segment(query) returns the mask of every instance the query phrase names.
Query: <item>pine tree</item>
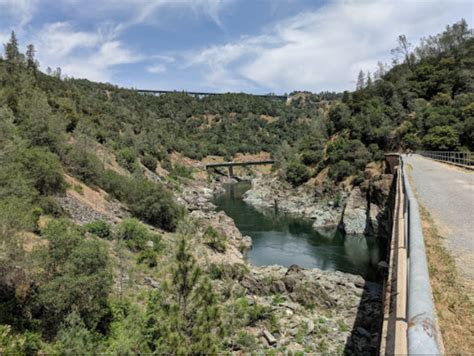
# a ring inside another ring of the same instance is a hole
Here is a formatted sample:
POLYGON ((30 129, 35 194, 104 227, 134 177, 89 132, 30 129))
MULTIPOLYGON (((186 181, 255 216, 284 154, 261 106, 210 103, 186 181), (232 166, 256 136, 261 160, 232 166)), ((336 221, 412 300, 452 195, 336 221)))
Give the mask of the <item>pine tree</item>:
POLYGON ((57 78, 57 79, 61 79, 62 76, 62 72, 60 67, 57 67, 56 70, 53 71, 53 76, 57 78))
POLYGON ((363 71, 361 70, 360 70, 357 81, 356 86, 356 90, 360 90, 364 88, 365 84, 365 76, 363 71))
POLYGON ((372 87, 372 79, 370 71, 368 71, 367 74, 366 84, 368 88, 372 87))
POLYGON ((194 354, 217 353, 219 343, 215 333, 219 331, 220 323, 220 316, 216 296, 213 291, 209 279, 203 275, 188 247, 188 236, 180 234, 175 257, 175 264, 172 269, 170 280, 164 283, 161 289, 151 295, 148 302, 146 330, 150 348, 159 353, 170 353, 174 354, 189 353, 194 354))
POLYGON ((33 44, 28 44, 26 52, 27 68, 33 70, 36 74, 36 72, 38 65, 37 61, 35 59, 35 55, 36 51, 33 44))
POLYGON ((17 39, 14 30, 13 32, 12 30, 10 39, 8 43, 4 45, 5 53, 5 58, 7 65, 7 69, 10 74, 14 71, 15 67, 19 66, 21 62, 21 55, 18 48, 18 41, 17 39))

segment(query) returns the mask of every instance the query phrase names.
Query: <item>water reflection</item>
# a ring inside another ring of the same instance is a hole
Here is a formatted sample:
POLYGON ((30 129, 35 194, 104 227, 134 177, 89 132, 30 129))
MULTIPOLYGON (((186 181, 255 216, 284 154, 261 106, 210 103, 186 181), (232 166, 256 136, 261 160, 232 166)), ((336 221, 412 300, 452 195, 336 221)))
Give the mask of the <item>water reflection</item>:
POLYGON ((335 231, 323 234, 317 233, 312 227, 311 221, 299 218, 277 213, 272 209, 258 210, 242 201, 242 194, 251 187, 247 181, 226 186, 226 192, 215 199, 216 205, 234 219, 236 225, 243 234, 251 236, 253 241, 253 248, 248 254, 249 261, 256 265, 267 265, 276 264, 287 266, 294 264, 309 268, 318 268, 326 270, 338 270, 361 275, 369 279, 375 279, 375 267, 378 261, 378 248, 376 242, 363 236, 353 236, 345 237, 340 233, 335 231))

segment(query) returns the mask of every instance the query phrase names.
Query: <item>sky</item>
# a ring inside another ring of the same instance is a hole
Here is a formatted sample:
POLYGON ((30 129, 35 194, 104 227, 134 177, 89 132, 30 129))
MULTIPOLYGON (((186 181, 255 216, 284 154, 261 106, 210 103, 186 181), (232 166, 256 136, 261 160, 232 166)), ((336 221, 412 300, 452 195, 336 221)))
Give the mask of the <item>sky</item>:
POLYGON ((312 92, 354 90, 358 70, 375 71, 378 62, 391 63, 390 49, 397 47, 397 36, 404 33, 414 46, 424 37, 442 32, 446 26, 464 18, 472 28, 474 21, 474 0, 212 0, 0 0, 0 43, 7 42, 11 31, 15 30, 23 52, 28 42, 35 45, 41 70, 60 67, 65 75, 76 78, 85 78, 130 88, 222 92, 272 93, 281 94, 297 90, 307 90, 312 92))

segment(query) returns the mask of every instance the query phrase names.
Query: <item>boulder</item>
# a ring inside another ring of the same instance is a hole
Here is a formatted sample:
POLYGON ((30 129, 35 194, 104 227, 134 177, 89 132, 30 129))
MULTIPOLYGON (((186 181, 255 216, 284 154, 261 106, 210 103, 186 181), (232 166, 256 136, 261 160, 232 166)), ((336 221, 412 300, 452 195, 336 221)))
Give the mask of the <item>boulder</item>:
POLYGON ((263 331, 263 335, 264 337, 267 341, 270 346, 274 345, 278 342, 277 341, 275 338, 268 330, 264 329, 263 331))
POLYGON ((145 276, 144 279, 145 284, 151 286, 152 288, 159 289, 160 287, 160 283, 152 278, 147 276, 145 276))
POLYGON ((286 293, 286 288, 284 282, 280 280, 275 280, 277 281, 274 281, 270 288, 271 292, 275 294, 282 294, 286 293))
POLYGON ((366 195, 362 193, 361 189, 359 187, 355 187, 351 192, 347 201, 343 214, 340 226, 346 234, 351 235, 365 234, 367 223, 368 203, 366 195))
POLYGON ((297 265, 293 265, 288 268, 288 269, 284 277, 284 283, 288 291, 292 292, 295 288, 297 284, 301 282, 304 278, 305 277, 303 272, 301 268, 297 265))
POLYGON ((264 294, 266 294, 266 288, 264 284, 260 281, 249 275, 245 275, 240 282, 241 285, 247 289, 252 293, 259 295, 264 294))

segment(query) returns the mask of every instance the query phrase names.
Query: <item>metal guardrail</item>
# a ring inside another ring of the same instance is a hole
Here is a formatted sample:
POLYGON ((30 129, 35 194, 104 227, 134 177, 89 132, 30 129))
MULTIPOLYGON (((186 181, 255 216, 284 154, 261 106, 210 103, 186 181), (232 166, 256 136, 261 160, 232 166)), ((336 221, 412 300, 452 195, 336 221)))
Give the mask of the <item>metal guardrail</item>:
POLYGON ((412 355, 419 354, 428 354, 435 355, 444 352, 441 337, 438 331, 430 281, 422 227, 418 203, 410 185, 403 158, 400 154, 392 153, 386 155, 387 172, 394 174, 395 193, 392 208, 390 213, 393 224, 390 243, 388 275, 384 282, 384 312, 379 351, 381 355, 406 354, 412 355))
POLYGON ((473 153, 469 152, 440 151, 417 151, 417 153, 425 157, 433 159, 438 161, 450 163, 452 164, 469 168, 474 168, 474 157, 473 153))
POLYGON ((400 160, 405 200, 405 230, 407 231, 408 245, 408 311, 407 319, 408 323, 407 333, 408 343, 408 353, 412 355, 417 354, 440 354, 440 345, 436 321, 436 316, 434 307, 423 234, 418 204, 411 187, 405 169, 405 165, 402 156, 400 160))

